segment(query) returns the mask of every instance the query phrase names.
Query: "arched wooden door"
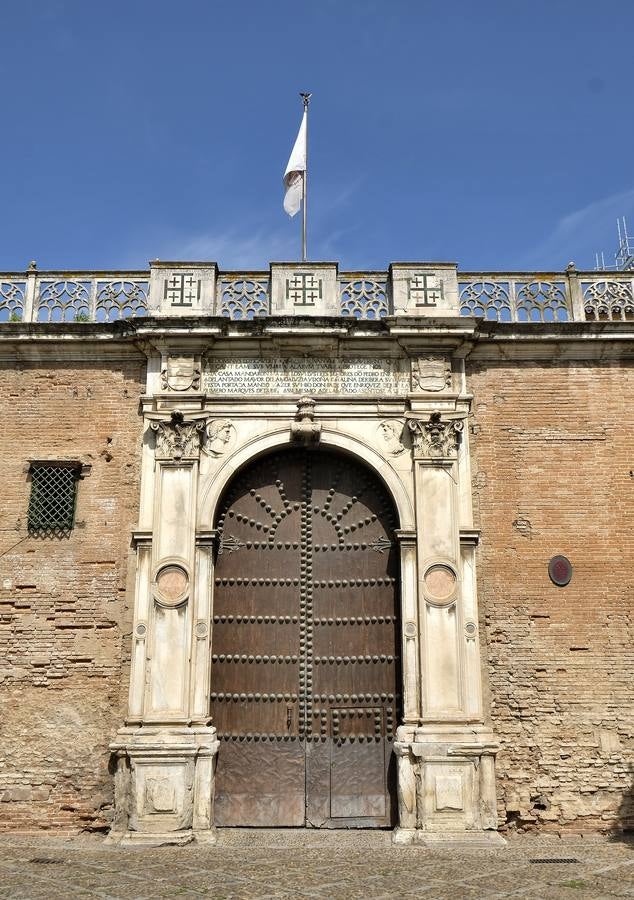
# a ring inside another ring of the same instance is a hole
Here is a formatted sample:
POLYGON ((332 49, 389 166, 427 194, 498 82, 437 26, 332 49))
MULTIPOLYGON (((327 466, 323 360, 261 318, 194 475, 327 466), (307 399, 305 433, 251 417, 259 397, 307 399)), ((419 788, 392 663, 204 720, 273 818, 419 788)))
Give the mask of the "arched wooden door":
POLYGON ((395 813, 395 763, 392 750, 400 692, 397 553, 393 532, 397 524, 394 507, 382 484, 370 470, 347 457, 319 450, 292 449, 265 456, 238 473, 221 502, 217 522, 220 538, 214 578, 211 708, 220 741, 215 784, 215 821, 217 825, 350 827, 393 825, 395 813))

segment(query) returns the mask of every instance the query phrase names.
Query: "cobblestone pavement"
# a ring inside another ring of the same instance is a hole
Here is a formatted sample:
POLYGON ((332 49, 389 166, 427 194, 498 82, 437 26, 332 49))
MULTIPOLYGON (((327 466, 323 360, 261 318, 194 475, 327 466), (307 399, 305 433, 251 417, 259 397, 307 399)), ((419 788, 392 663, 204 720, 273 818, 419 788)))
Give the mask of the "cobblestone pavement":
POLYGON ((282 830, 225 830, 221 831, 218 845, 133 849, 103 844, 103 838, 0 835, 0 897, 57 900, 64 898, 217 898, 377 898, 381 897, 466 898, 548 898, 574 900, 634 896, 634 843, 599 838, 515 837, 504 850, 400 848, 391 846, 389 832, 325 832, 282 830), (552 860, 576 860, 566 863, 552 860))

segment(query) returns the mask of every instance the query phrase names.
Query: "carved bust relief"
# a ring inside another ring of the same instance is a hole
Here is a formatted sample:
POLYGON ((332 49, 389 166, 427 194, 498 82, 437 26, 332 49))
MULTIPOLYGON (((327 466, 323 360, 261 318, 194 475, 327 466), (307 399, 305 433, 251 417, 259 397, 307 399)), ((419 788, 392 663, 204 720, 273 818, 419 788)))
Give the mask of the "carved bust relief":
POLYGON ((203 449, 211 456, 216 457, 223 456, 232 446, 235 440, 236 432, 234 427, 230 420, 226 419, 214 419, 206 427, 206 441, 203 449))
POLYGON ((406 448, 402 442, 404 426, 402 422, 397 420, 385 420, 378 426, 378 433, 384 452, 390 456, 397 456, 403 453, 406 448))

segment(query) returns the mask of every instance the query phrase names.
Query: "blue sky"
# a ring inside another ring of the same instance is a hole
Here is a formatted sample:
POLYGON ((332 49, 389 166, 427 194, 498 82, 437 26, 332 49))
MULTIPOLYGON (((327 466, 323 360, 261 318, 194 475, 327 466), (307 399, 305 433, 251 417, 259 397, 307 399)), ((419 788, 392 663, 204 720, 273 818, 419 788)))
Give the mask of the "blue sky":
POLYGON ((282 211, 282 174, 301 119, 300 89, 312 91, 309 143, 309 257, 339 261, 342 268, 380 269, 397 260, 456 260, 462 269, 562 269, 571 259, 581 268, 594 266, 594 250, 615 251, 617 215, 627 215, 634 233, 634 2, 630 0, 451 0, 293 0, 132 0, 98 3, 85 0, 25 0, 3 4, 3 51, 0 57, 2 218, 0 270, 16 270, 35 258, 41 268, 145 268, 150 258, 217 260, 221 268, 255 268, 299 256, 299 216, 291 221, 282 211))

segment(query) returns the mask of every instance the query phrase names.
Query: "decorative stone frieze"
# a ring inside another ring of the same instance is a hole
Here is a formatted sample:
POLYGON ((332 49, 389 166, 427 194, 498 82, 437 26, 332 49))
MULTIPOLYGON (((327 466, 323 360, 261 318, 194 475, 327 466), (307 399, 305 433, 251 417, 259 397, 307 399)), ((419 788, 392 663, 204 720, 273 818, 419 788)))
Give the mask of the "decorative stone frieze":
POLYGON ((427 420, 416 418, 408 418, 408 426, 413 436, 414 456, 434 459, 452 459, 456 457, 460 440, 464 427, 464 423, 462 419, 443 420, 440 412, 433 412, 427 420))

